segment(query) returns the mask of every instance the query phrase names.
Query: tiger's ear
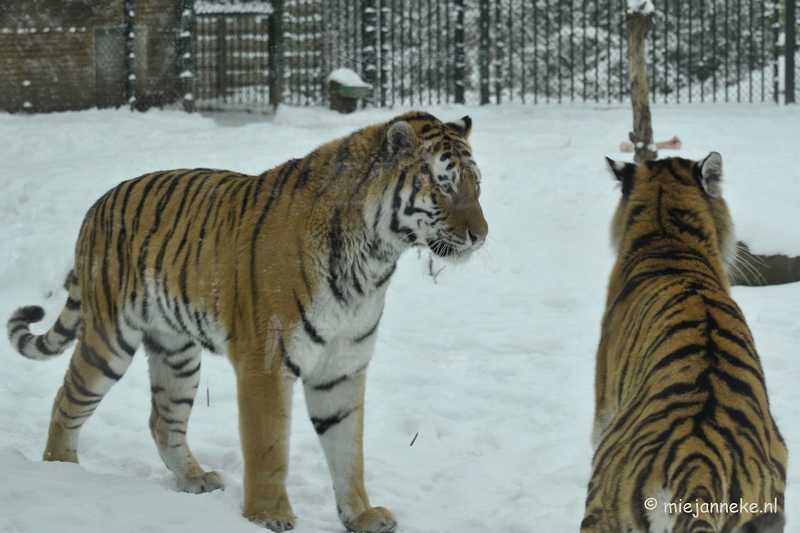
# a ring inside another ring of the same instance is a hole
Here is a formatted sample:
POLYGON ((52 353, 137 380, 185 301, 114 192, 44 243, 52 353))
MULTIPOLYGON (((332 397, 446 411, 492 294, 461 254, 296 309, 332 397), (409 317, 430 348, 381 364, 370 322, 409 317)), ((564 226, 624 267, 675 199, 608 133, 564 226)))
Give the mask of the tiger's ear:
POLYGON ((404 121, 399 121, 392 124, 387 133, 387 149, 390 154, 395 155, 400 155, 413 152, 417 144, 417 138, 413 129, 409 123, 404 121))
POLYGON ((711 152, 704 160, 699 163, 701 178, 700 182, 706 193, 711 197, 716 198, 721 196, 721 189, 720 184, 722 180, 722 160, 721 155, 717 152, 711 152))
POLYGON ((455 121, 446 123, 446 126, 455 131, 462 137, 467 140, 471 132, 472 126, 472 121, 469 116, 465 116, 460 119, 455 121))
POLYGON ((633 187, 633 181, 636 165, 631 163, 616 161, 606 157, 606 160, 610 170, 614 176, 622 185, 622 193, 624 197, 627 197, 630 193, 633 187))

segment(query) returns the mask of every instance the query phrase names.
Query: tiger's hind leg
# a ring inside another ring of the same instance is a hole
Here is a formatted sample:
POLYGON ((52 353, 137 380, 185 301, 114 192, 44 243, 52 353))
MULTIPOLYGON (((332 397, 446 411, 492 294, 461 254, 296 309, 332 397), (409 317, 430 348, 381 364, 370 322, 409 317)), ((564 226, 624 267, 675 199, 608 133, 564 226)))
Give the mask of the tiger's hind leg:
POLYGON ((186 438, 188 423, 200 379, 200 363, 201 349, 199 345, 187 337, 178 335, 167 335, 150 332, 144 337, 144 346, 147 353, 151 385, 152 405, 149 425, 160 455, 167 467, 176 476, 179 490, 192 493, 202 493, 225 488, 218 472, 204 472, 189 449, 186 438))
POLYGON ((90 316, 85 318, 79 329, 77 343, 62 385, 58 392, 54 401, 43 460, 47 461, 78 462, 77 449, 80 431, 83 425, 93 413, 104 396, 126 371, 141 340, 141 334, 121 324, 117 324, 115 329, 108 328, 103 324, 97 324, 90 316))

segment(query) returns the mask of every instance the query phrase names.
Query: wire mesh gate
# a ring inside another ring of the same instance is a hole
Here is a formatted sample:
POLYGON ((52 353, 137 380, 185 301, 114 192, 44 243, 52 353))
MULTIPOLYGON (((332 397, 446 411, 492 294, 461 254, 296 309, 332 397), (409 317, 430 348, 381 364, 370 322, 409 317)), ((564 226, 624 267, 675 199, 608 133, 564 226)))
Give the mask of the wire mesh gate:
POLYGON ((270 85, 274 77, 270 75, 270 34, 274 32, 274 22, 271 4, 253 2, 235 5, 204 3, 195 4, 194 23, 194 87, 192 93, 195 107, 203 109, 245 109, 267 107, 270 103, 270 85))

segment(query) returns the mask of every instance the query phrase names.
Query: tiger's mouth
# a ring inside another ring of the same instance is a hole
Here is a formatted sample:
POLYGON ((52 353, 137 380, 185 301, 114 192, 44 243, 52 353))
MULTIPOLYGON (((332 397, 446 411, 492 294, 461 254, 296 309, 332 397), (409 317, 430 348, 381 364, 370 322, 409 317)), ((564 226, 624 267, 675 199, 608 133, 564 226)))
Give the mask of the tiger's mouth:
POLYGON ((443 258, 448 258, 458 254, 459 252, 458 248, 453 243, 446 239, 442 238, 431 238, 426 241, 431 251, 436 255, 443 258))
POLYGON ((474 250, 473 247, 453 242, 446 238, 439 237, 435 238, 430 238, 425 241, 433 254, 451 262, 459 262, 466 261, 471 255, 474 250))

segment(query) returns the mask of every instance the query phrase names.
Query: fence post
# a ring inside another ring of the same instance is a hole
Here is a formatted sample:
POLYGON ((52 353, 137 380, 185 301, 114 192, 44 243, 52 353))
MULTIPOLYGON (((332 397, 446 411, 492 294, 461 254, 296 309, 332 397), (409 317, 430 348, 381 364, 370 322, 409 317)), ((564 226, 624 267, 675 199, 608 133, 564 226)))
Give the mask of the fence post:
POLYGON ((490 21, 489 8, 489 0, 480 0, 480 21, 479 54, 478 52, 479 62, 480 90, 480 104, 484 105, 489 103, 490 52, 489 47, 489 25, 490 21))
POLYGON ((381 74, 380 81, 380 106, 384 108, 387 104, 387 93, 389 86, 389 55, 390 51, 389 28, 389 23, 391 15, 391 10, 387 4, 387 0, 379 0, 380 6, 380 70, 381 74))
POLYGON ((371 103, 374 102, 374 97, 377 78, 377 11, 375 5, 375 0, 362 0, 362 46, 363 69, 362 76, 363 81, 371 85, 373 89, 372 96, 368 96, 366 100, 371 103))
POLYGON ((283 72, 284 59, 283 54, 283 0, 271 0, 273 11, 268 20, 268 38, 269 98, 270 104, 274 111, 282 102, 283 72))
POLYGON ((217 61, 217 98, 221 97, 223 102, 227 104, 227 56, 228 52, 226 38, 226 18, 222 15, 217 15, 216 19, 217 61))
POLYGON ((455 104, 465 104, 465 45, 464 22, 464 15, 465 9, 464 4, 464 0, 455 0, 456 20, 454 36, 454 47, 455 51, 454 64, 455 104))
MULTIPOLYGON (((774 100, 776 104, 780 104, 779 63, 779 45, 780 23, 780 12, 779 3, 775 3, 772 27, 773 33, 773 44, 772 48, 773 52, 773 84, 774 100)), ((726 90, 726 97, 727 95, 727 88, 726 90)))
POLYGON ((179 19, 178 32, 177 61, 178 79, 180 95, 185 111, 190 112, 194 111, 195 64, 195 49, 194 44, 196 40, 194 10, 194 0, 180 0, 177 4, 179 19))
POLYGON ((786 104, 795 103, 795 70, 796 30, 796 9, 795 0, 786 0, 785 4, 785 101, 786 104))
MULTIPOLYGON (((494 63, 495 67, 495 87, 496 103, 500 105, 503 86, 503 74, 501 69, 503 68, 504 56, 505 39, 502 35, 503 26, 502 21, 502 9, 501 2, 497 1, 495 5, 495 45, 496 55, 494 63)), ((508 29, 510 37, 511 26, 509 23, 508 29)), ((509 90, 509 97, 513 93, 509 90)), ((509 5, 509 12, 511 9, 511 5, 509 5)), ((509 60, 512 58, 509 54, 509 60)))
POLYGON ((134 19, 133 0, 124 0, 123 8, 124 12, 124 26, 125 46, 124 55, 125 89, 125 101, 133 111, 136 98, 135 99, 134 86, 135 79, 134 64, 134 19))

